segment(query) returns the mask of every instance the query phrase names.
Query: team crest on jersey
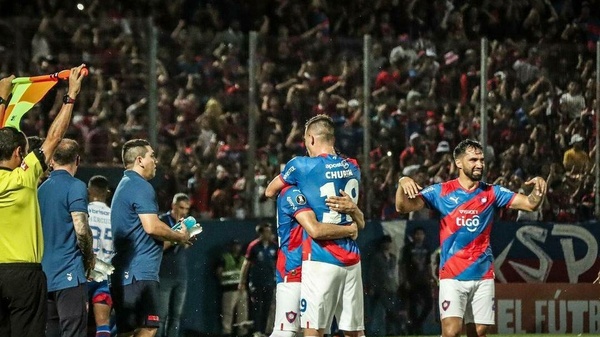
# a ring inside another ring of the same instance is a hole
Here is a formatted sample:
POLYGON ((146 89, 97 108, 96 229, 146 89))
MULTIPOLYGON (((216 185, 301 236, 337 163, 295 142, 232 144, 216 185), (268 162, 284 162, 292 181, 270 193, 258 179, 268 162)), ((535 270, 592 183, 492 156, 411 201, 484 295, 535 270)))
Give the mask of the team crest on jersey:
POLYGON ((305 205, 307 201, 305 196, 302 194, 300 194, 296 196, 296 203, 299 205, 305 205))
POLYGON ((29 167, 25 161, 24 160, 21 164, 21 168, 23 171, 27 171, 29 167))
POLYGON ((291 311, 287 312, 286 313, 286 319, 287 319, 289 323, 293 323, 296 320, 297 314, 298 313, 291 311))
POLYGON ((482 197, 481 200, 482 203, 486 203, 487 202, 487 198, 486 197, 482 197))
POLYGON ((449 307, 450 305, 450 301, 446 300, 445 299, 442 303, 442 308, 445 312, 449 307))

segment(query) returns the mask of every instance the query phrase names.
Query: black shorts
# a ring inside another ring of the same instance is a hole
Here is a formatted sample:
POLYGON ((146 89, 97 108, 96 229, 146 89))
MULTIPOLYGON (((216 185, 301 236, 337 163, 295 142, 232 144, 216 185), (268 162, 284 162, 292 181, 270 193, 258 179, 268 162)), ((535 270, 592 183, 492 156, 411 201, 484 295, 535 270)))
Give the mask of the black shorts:
POLYGON ((160 323, 159 314, 159 284, 157 281, 141 280, 141 281, 135 280, 132 283, 124 286, 119 284, 112 283, 111 291, 116 317, 116 324, 118 333, 126 333, 142 327, 154 327, 158 328, 160 323))
POLYGON ((87 332, 88 306, 88 297, 87 284, 84 283, 77 286, 50 292, 48 294, 48 317, 46 331, 46 337, 61 336, 80 336, 85 337, 87 332))
POLYGON ((17 337, 38 336, 44 336, 45 332, 47 308, 46 304, 47 298, 47 284, 46 277, 41 267, 41 264, 29 263, 4 263, 0 265, 0 336, 13 336, 17 337))

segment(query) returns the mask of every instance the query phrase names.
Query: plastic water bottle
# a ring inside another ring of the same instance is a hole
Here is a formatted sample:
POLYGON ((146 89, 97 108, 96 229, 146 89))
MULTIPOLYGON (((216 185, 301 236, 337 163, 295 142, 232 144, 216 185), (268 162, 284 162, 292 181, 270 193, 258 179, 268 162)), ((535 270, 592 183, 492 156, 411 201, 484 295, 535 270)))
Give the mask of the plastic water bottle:
POLYGON ((175 230, 179 230, 180 229, 182 224, 185 225, 189 233, 190 237, 193 237, 201 233, 203 229, 202 229, 201 225, 197 223, 196 219, 192 216, 189 216, 184 219, 176 224, 176 225, 172 227, 174 231, 175 230))
POLYGON ((182 224, 184 224, 188 230, 189 231, 193 226, 197 224, 197 223, 196 219, 192 216, 189 216, 184 219, 176 224, 176 225, 172 227, 174 230, 178 230, 180 229, 182 224))

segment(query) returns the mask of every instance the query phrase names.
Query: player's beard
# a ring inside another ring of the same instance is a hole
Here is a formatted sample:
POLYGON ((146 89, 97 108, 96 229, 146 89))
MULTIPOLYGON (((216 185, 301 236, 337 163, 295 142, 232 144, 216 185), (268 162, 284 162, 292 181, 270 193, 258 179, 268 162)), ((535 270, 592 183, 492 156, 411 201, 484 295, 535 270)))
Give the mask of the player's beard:
POLYGON ((483 170, 482 170, 475 172, 475 168, 473 168, 469 171, 465 170, 464 172, 467 177, 473 181, 481 181, 483 174, 483 170))

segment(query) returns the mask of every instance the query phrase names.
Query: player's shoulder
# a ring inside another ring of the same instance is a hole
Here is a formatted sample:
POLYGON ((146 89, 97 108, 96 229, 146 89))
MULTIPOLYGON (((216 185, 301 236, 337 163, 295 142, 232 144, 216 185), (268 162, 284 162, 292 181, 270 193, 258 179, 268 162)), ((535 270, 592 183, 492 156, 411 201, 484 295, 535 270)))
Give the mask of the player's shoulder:
POLYGON ((284 202, 295 208, 298 206, 302 206, 307 204, 307 199, 303 192, 297 187, 292 185, 293 186, 288 186, 283 189, 279 196, 282 202, 284 202))

